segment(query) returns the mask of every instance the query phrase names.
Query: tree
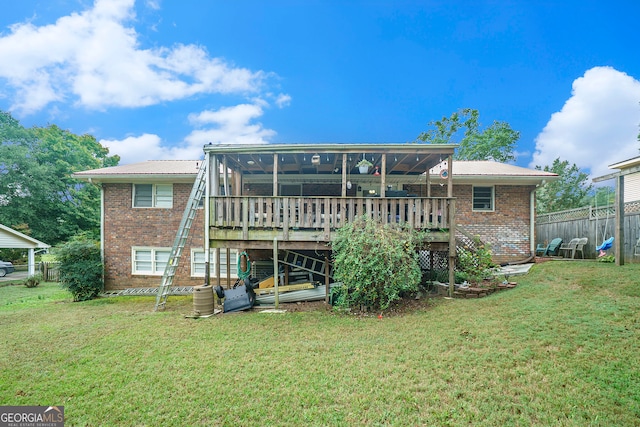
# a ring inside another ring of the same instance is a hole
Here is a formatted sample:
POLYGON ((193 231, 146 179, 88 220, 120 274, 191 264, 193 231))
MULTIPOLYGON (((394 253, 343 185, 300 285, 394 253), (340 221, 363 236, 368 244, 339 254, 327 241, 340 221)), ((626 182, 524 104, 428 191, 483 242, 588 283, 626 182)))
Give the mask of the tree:
POLYGON ((537 190, 537 214, 553 212, 581 207, 589 194, 592 190, 592 185, 588 183, 588 174, 580 170, 575 164, 569 165, 568 161, 562 161, 557 157, 553 162, 551 166, 536 166, 536 169, 554 173, 559 175, 559 179, 554 181, 549 182, 537 190))
POLYGON ((584 206, 588 205, 603 206, 611 205, 615 203, 615 188, 610 186, 604 187, 599 187, 594 190, 589 194, 587 198, 582 204, 584 206))
POLYGON ((501 162, 515 161, 514 148, 520 136, 519 132, 512 129, 508 123, 495 120, 492 125, 480 131, 479 112, 474 109, 462 109, 448 117, 444 117, 440 120, 430 122, 431 129, 421 133, 416 140, 434 144, 446 144, 455 143, 455 138, 459 139, 459 147, 453 158, 459 160, 493 160, 501 162))
POLYGON ((62 242, 83 231, 99 233, 100 207, 99 189, 95 186, 72 178, 72 174, 78 171, 116 165, 119 160, 119 156, 108 156, 108 149, 99 144, 92 135, 79 136, 53 125, 26 129, 8 113, 0 112, 0 207, 0 223, 13 227, 19 226, 27 234, 53 245, 62 242))

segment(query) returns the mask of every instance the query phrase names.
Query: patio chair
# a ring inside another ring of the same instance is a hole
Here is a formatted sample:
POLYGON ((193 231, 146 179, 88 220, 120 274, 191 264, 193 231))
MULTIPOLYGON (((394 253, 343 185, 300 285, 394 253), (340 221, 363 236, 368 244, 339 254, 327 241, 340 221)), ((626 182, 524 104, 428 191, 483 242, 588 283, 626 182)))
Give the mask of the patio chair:
POLYGON ((555 238, 545 247, 542 245, 538 245, 536 249, 536 255, 545 256, 557 256, 562 242, 562 238, 555 238))
POLYGON ((569 257, 569 252, 571 258, 574 258, 575 253, 578 242, 581 239, 577 238, 573 238, 567 243, 562 243, 559 249, 559 253, 565 258, 569 257))
POLYGON ((582 259, 584 259, 584 247, 588 242, 588 238, 584 237, 579 239, 578 243, 574 252, 574 255, 573 258, 579 251, 581 254, 582 259))

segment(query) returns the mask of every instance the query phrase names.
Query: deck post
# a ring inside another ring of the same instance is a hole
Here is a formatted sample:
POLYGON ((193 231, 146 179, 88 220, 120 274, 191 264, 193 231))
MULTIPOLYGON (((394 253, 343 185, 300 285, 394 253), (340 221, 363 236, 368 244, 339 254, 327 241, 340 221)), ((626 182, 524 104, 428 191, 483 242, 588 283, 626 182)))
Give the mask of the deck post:
POLYGON ((204 231, 205 265, 205 285, 209 286, 211 284, 210 277, 210 252, 211 248, 210 235, 211 211, 210 207, 211 187, 211 172, 215 163, 215 156, 211 156, 210 153, 205 153, 204 161, 206 162, 207 171, 205 183, 204 217, 204 223, 205 227, 204 231))
POLYGON ((615 258, 616 266, 623 266, 625 261, 624 244, 624 219, 625 215, 624 206, 624 175, 618 175, 615 190, 615 223, 614 238, 615 258))
POLYGON ((330 271, 329 264, 329 256, 326 254, 330 253, 327 251, 325 254, 324 266, 325 274, 325 303, 329 304, 330 284, 330 279, 329 275, 330 271))
POLYGON ((274 303, 276 310, 279 305, 279 300, 278 279, 279 275, 278 268, 278 241, 277 237, 274 237, 273 242, 273 250, 274 272, 274 303))
POLYGON ((449 221, 449 297, 454 297, 455 281, 455 270, 456 254, 455 221, 455 200, 450 198, 449 203, 449 212, 450 216, 449 221))
POLYGON ((452 157, 450 154, 447 159, 447 175, 447 197, 452 198, 453 196, 453 185, 452 164, 452 157))

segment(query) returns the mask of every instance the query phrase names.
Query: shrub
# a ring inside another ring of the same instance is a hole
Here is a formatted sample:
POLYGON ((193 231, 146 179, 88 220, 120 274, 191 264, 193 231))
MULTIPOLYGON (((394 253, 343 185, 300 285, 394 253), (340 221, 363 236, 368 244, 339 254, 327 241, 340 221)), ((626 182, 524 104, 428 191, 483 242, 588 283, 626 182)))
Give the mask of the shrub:
POLYGON ((417 247, 427 236, 408 227, 397 225, 382 225, 368 217, 361 217, 337 230, 337 235, 333 245, 334 269, 334 278, 343 284, 334 291, 334 304, 341 308, 362 307, 385 310, 393 300, 399 299, 402 293, 417 290, 421 277, 417 247))
POLYGON ((482 244, 478 237, 474 237, 474 245, 476 249, 468 248, 458 248, 458 270, 472 282, 479 282, 492 276, 492 272, 496 267, 491 258, 491 252, 488 244, 482 244))
POLYGON ((23 283, 27 288, 34 288, 38 286, 41 282, 43 279, 43 275, 39 273, 25 279, 23 283))
POLYGON ((57 258, 59 262, 59 272, 60 282, 63 288, 67 289, 73 295, 74 301, 84 301, 97 297, 103 289, 102 268, 100 249, 97 242, 83 238, 79 238, 70 241, 60 246, 57 252, 57 258))
POLYGON ((606 255, 598 258, 599 263, 600 262, 607 263, 614 263, 615 261, 615 255, 606 255))

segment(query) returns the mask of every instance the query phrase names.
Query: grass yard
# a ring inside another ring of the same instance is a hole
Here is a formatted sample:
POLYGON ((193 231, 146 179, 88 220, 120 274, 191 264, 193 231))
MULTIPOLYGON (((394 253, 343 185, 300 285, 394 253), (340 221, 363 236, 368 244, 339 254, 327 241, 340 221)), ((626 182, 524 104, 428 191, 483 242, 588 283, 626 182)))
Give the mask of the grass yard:
POLYGON ((53 283, 30 289, 20 286, 0 287, 0 405, 65 405, 66 426, 366 425, 503 426, 640 426, 640 266, 581 262, 549 262, 535 266, 527 276, 513 277, 518 287, 480 299, 434 300, 423 310, 390 317, 362 317, 322 311, 279 314, 240 313, 201 319, 184 318, 192 309, 191 297, 170 297, 166 312, 153 313, 154 297, 119 297, 76 303, 53 283))

